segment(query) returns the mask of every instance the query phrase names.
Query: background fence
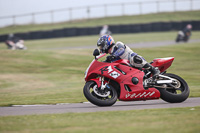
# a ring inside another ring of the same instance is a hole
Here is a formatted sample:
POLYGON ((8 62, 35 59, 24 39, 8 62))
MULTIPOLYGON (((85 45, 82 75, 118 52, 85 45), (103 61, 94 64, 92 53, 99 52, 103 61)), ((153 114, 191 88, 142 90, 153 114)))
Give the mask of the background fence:
POLYGON ((38 12, 26 14, 17 15, 0 17, 0 26, 12 25, 29 24, 50 23, 62 22, 67 21, 71 21, 83 19, 99 18, 113 16, 135 15, 151 13, 167 12, 184 11, 196 10, 200 10, 200 0, 151 0, 153 1, 143 2, 138 2, 124 3, 112 4, 98 5, 83 7, 68 8, 64 9, 54 10, 42 12, 38 12))

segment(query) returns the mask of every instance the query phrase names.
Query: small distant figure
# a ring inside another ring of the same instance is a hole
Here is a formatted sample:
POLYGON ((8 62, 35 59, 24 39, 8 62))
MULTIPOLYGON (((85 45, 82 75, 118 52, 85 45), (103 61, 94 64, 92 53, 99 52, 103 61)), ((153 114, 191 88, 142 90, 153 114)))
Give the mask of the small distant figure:
POLYGON ((24 44, 24 40, 23 40, 18 37, 14 36, 14 34, 9 34, 7 39, 6 42, 5 42, 8 48, 8 49, 17 50, 15 49, 26 50, 27 49, 24 44))
POLYGON ((178 42, 182 41, 187 42, 192 34, 191 32, 192 28, 192 26, 193 25, 189 24, 181 31, 179 31, 176 39, 176 42, 178 42))
POLYGON ((111 31, 109 30, 109 26, 108 25, 104 25, 101 30, 99 35, 101 36, 106 35, 111 35, 111 31))

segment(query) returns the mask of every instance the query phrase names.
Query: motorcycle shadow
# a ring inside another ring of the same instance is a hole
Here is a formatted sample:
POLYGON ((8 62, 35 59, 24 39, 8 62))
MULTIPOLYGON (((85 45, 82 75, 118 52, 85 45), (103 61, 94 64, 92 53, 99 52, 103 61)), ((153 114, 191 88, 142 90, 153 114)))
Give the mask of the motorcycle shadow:
POLYGON ((149 107, 157 106, 161 106, 161 105, 165 106, 165 105, 170 103, 160 100, 152 100, 150 101, 130 101, 126 102, 128 101, 125 102, 121 101, 117 101, 114 105, 110 106, 105 106, 101 107, 94 105, 91 103, 83 103, 83 106, 75 107, 76 108, 112 108, 127 107, 132 107, 137 108, 151 106, 149 107))

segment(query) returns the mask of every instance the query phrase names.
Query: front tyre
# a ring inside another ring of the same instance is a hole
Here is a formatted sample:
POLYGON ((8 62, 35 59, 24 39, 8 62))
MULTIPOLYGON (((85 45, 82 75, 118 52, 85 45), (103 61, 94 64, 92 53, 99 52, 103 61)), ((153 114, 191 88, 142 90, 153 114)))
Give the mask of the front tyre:
POLYGON ((177 37, 175 41, 178 43, 180 40, 180 35, 177 35, 177 37))
POLYGON ((161 96, 161 100, 162 99, 167 102, 174 103, 179 103, 184 101, 188 98, 190 91, 188 86, 185 80, 178 76, 174 74, 168 73, 166 73, 165 76, 167 76, 177 80, 178 84, 179 85, 175 85, 171 84, 166 85, 166 88, 158 88, 160 92, 161 96), (172 87, 172 86, 176 86, 177 87, 172 87))
POLYGON ((89 101, 95 105, 100 106, 112 106, 117 100, 117 93, 115 89, 110 85, 109 85, 103 90, 102 90, 99 88, 98 88, 96 83, 92 81, 90 81, 86 83, 83 89, 83 92, 88 101, 89 101))

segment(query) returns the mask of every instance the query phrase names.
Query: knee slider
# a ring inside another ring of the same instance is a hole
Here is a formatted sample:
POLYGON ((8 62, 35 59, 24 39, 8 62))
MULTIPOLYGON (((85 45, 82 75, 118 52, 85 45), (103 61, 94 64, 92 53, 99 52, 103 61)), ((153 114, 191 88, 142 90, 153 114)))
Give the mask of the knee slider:
POLYGON ((137 64, 142 64, 143 63, 143 59, 139 56, 137 55, 133 57, 133 62, 137 64))

